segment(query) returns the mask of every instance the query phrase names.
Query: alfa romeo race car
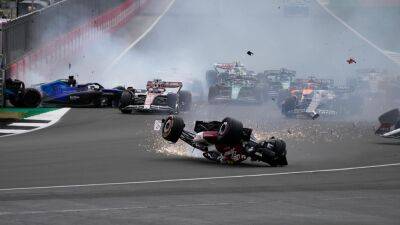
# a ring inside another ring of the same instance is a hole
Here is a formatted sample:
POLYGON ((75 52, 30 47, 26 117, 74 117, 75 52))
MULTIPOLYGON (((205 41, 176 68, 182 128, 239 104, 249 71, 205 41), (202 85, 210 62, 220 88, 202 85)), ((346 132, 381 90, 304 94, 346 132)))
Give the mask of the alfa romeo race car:
POLYGON ((35 88, 41 93, 42 99, 42 105, 49 106, 58 106, 81 107, 117 107, 119 100, 124 89, 123 87, 118 87, 111 89, 107 89, 98 83, 94 83, 78 84, 74 76, 69 76, 68 79, 61 79, 48 83, 44 83, 33 86, 35 88))
POLYGON ((337 115, 338 112, 334 109, 336 98, 336 96, 333 90, 330 90, 330 85, 333 85, 333 80, 327 79, 319 79, 311 78, 309 79, 298 79, 296 83, 297 83, 297 88, 293 88, 291 91, 291 96, 284 100, 281 110, 284 115, 288 117, 303 117, 315 119, 319 117, 320 115, 331 116, 337 115))
POLYGON ((283 140, 272 138, 265 140, 256 140, 252 133, 252 129, 248 128, 244 128, 242 123, 232 118, 226 118, 221 121, 195 121, 194 132, 184 130, 185 124, 182 118, 175 116, 169 116, 161 122, 161 126, 154 127, 160 127, 163 139, 175 143, 180 139, 195 148, 203 152, 205 158, 216 162, 234 164, 240 163, 249 158, 253 161, 258 161, 266 163, 272 166, 287 166, 286 149, 286 144, 283 140))
POLYGON ((400 139, 400 114, 399 109, 393 109, 381 115, 378 119, 380 123, 380 127, 375 131, 375 134, 379 135, 382 137, 387 138, 391 138, 400 139))
POLYGON ((15 107, 22 107, 35 108, 40 105, 42 97, 41 96, 40 92, 33 88, 26 88, 24 82, 15 79, 15 80, 9 78, 5 80, 5 98, 15 107))
POLYGON ((207 82, 209 86, 208 100, 210 103, 223 102, 231 102, 254 103, 261 103, 263 98, 262 97, 262 87, 260 87, 256 77, 252 72, 245 69, 244 66, 237 62, 233 63, 218 63, 214 65, 214 70, 207 71, 206 76, 207 82))
POLYGON ((146 90, 142 90, 128 89, 123 92, 120 100, 120 104, 119 108, 122 113, 130 113, 134 110, 138 111, 157 112, 163 112, 176 114, 181 111, 186 111, 190 110, 192 101, 192 97, 190 92, 181 90, 183 86, 182 82, 175 82, 163 81, 159 79, 155 79, 154 81, 148 81, 146 86, 146 90), (178 89, 174 92, 168 91, 167 89, 178 89))

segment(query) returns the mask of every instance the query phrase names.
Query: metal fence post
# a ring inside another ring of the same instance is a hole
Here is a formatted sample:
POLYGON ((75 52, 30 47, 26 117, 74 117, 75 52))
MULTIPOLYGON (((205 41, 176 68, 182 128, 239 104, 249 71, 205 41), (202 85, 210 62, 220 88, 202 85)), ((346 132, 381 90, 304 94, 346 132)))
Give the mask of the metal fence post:
POLYGON ((2 69, 1 68, 0 75, 0 108, 5 107, 5 71, 2 69))

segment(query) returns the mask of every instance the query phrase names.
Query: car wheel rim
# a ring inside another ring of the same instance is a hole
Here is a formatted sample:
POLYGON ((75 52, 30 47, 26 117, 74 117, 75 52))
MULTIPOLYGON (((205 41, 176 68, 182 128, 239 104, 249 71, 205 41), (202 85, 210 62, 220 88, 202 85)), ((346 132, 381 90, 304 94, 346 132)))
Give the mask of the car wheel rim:
POLYGON ((171 119, 169 119, 165 124, 164 128, 164 132, 166 135, 170 133, 172 126, 173 123, 171 119))
POLYGON ((222 135, 226 132, 227 128, 227 124, 225 121, 221 126, 219 132, 220 135, 222 135))

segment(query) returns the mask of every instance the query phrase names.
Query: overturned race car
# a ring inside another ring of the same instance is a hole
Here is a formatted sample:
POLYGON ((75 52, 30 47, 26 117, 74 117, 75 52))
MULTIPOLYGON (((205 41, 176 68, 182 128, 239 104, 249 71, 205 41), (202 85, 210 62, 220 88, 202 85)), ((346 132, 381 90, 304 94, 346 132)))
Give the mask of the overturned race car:
POLYGON ((185 124, 182 118, 171 115, 162 121, 162 125, 158 127, 161 129, 162 137, 166 140, 175 143, 180 139, 195 148, 203 152, 203 156, 207 159, 221 163, 236 164, 240 163, 249 158, 253 161, 258 161, 266 163, 273 167, 278 166, 287 166, 286 149, 286 144, 283 140, 272 138, 265 140, 256 140, 252 133, 252 129, 244 128, 242 123, 232 118, 227 117, 221 121, 195 121, 194 132, 184 130, 185 124))
POLYGON ((130 88, 122 93, 119 107, 121 112, 125 114, 132 113, 133 110, 139 111, 150 112, 163 112, 168 113, 177 114, 181 111, 186 111, 190 110, 192 102, 192 97, 190 92, 181 90, 183 86, 182 82, 173 82, 163 81, 159 79, 155 79, 154 81, 148 81, 146 86, 146 90, 142 90, 130 88), (173 92, 166 89, 178 89, 173 92))

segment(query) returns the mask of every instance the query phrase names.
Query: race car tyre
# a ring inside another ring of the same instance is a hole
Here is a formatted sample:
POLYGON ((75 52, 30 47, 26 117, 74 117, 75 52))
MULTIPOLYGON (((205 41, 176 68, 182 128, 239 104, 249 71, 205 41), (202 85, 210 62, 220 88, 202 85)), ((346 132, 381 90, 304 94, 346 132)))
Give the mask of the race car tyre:
POLYGON ((192 96, 191 92, 187 91, 180 91, 179 97, 180 107, 182 111, 189 111, 191 108, 192 100, 192 96))
POLYGON ((296 97, 292 96, 287 98, 286 98, 284 102, 282 104, 282 113, 287 116, 289 112, 294 110, 296 106, 296 97))
POLYGON ((257 89, 254 89, 255 98, 257 103, 260 104, 261 104, 267 99, 264 99, 263 92, 264 91, 260 88, 255 88, 257 89))
POLYGON ((218 94, 218 87, 216 86, 211 86, 210 88, 209 86, 208 101, 209 102, 213 102, 218 94))
POLYGON ((400 127, 400 119, 395 125, 394 129, 399 129, 400 127))
POLYGON ((177 116, 169 115, 163 124, 162 131, 162 136, 165 140, 170 141, 174 143, 176 143, 179 139, 182 133, 185 126, 183 119, 177 116))
POLYGON ((217 83, 218 75, 217 71, 213 70, 208 70, 206 73, 206 78, 207 84, 209 87, 215 85, 217 83))
POLYGON ((132 112, 132 109, 126 109, 125 107, 130 105, 133 104, 134 98, 134 94, 129 90, 125 90, 121 95, 119 102, 119 107, 120 111, 124 114, 128 114, 132 112))
POLYGON ((218 134, 218 142, 222 144, 226 144, 231 145, 240 143, 242 138, 243 132, 243 124, 239 121, 236 120, 228 117, 222 120, 222 124, 219 129, 218 134))
POLYGON ((178 99, 178 95, 174 93, 168 93, 167 96, 167 105, 172 108, 174 114, 178 114, 180 110, 178 99))
POLYGON ((9 102, 15 107, 24 107, 23 104, 23 97, 22 93, 20 93, 16 96, 14 96, 9 98, 9 102))
POLYGON ((24 107, 33 108, 35 108, 40 105, 41 101, 41 95, 39 91, 35 89, 31 88, 26 88, 24 94, 23 93, 22 103, 24 107))

